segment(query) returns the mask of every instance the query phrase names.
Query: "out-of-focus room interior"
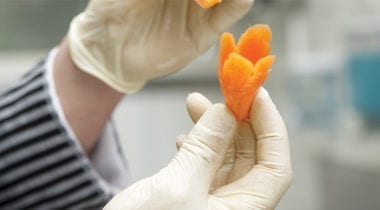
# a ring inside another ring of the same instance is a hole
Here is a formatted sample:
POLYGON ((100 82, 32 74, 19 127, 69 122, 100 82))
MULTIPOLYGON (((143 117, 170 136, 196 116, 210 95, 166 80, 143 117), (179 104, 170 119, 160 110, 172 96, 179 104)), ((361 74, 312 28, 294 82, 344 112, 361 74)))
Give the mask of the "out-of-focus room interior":
MULTIPOLYGON (((277 209, 304 209, 313 210, 322 209, 335 210, 380 209, 380 12, 380 0, 256 0, 255 5, 248 15, 230 30, 236 35, 241 34, 248 26, 259 23, 268 23, 273 30, 272 53, 276 55, 276 62, 270 75, 264 86, 269 92, 287 124, 291 144, 294 173, 294 181, 286 195, 281 201, 277 209)), ((190 92, 201 92, 213 102, 223 102, 216 76, 218 44, 215 44, 211 49, 192 63, 179 73, 149 83, 143 91, 126 96, 115 112, 114 116, 134 181, 152 175, 169 162, 176 152, 175 141, 177 136, 190 130, 193 124, 187 114, 184 101, 190 92)), ((67 31, 71 18, 85 7, 87 0, 0 0, 0 90, 3 90, 40 60, 45 57, 50 49, 57 45, 67 31)))

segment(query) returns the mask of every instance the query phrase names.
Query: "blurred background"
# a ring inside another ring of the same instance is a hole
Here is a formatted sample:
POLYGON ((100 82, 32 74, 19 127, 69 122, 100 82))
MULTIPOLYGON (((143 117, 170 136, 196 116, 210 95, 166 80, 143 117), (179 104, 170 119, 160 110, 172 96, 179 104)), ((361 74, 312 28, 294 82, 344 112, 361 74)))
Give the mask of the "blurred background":
MULTIPOLYGON (((277 209, 306 209, 311 210, 324 209, 335 210, 380 209, 380 32, 380 0, 257 0, 252 10, 241 22, 229 30, 237 36, 249 26, 258 23, 268 23, 273 30, 272 52, 276 55, 277 59, 270 76, 264 86, 268 90, 287 123, 290 137, 295 178, 291 187, 277 209)), ((175 154, 175 139, 179 134, 188 132, 192 126, 191 120, 187 115, 184 102, 188 94, 195 91, 203 93, 213 102, 224 102, 215 76, 218 46, 214 45, 210 50, 179 73, 150 83, 143 91, 126 97, 117 109, 114 115, 134 181, 153 174, 168 163, 175 154)), ((87 1, 79 0, 0 0, 0 90, 3 90, 47 54, 50 49, 57 45, 65 34, 71 18, 85 7, 87 1)))

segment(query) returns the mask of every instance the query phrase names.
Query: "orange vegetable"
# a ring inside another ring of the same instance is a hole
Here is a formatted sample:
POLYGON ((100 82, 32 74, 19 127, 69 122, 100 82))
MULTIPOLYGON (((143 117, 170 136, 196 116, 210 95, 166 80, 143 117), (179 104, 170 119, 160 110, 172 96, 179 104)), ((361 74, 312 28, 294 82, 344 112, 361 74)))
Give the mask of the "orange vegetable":
POLYGON ((275 56, 269 55, 270 51, 270 42, 272 38, 272 34, 268 25, 255 25, 255 26, 248 28, 245 33, 241 36, 237 46, 235 42, 233 35, 229 33, 224 33, 221 38, 220 47, 220 60, 218 73, 218 77, 223 95, 227 105, 234 114, 238 121, 248 119, 251 106, 258 90, 268 76, 270 68, 274 62, 275 56))
POLYGON ((221 2, 223 0, 195 0, 201 7, 206 9, 211 7, 221 2))

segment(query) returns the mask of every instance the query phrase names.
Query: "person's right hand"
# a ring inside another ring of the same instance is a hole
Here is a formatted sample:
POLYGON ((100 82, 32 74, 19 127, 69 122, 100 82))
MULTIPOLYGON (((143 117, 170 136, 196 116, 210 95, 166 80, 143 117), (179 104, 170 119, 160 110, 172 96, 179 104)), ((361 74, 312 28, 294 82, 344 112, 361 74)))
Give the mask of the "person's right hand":
MULTIPOLYGON (((220 175, 220 168, 224 165, 223 160, 226 156, 227 150, 232 141, 236 123, 231 113, 222 105, 205 106, 193 99, 188 99, 188 107, 193 118, 199 119, 194 128, 186 137, 176 157, 163 169, 158 173, 134 184, 113 198, 104 209, 206 209, 213 210, 236 209, 273 209, 287 190, 292 179, 292 174, 286 128, 279 114, 266 91, 261 89, 252 108, 251 120, 241 127, 239 132, 240 136, 235 139, 237 146, 233 166, 229 172, 229 177, 225 183, 220 182, 218 186, 214 185, 214 189, 210 190, 212 180, 218 179, 220 175), (193 101, 195 106, 190 105, 193 101)), ((196 98, 205 101, 203 97, 196 98)))
MULTIPOLYGON (((287 137, 286 129, 279 114, 265 89, 261 88, 252 108, 250 121, 238 123, 236 133, 232 142, 227 152, 223 163, 216 172, 210 188, 210 194, 229 195, 222 192, 227 188, 222 186, 235 182, 249 173, 253 175, 251 182, 247 182, 257 186, 258 191, 249 193, 256 196, 247 199, 256 207, 252 209, 263 209, 274 208, 291 183, 293 177, 292 172, 289 147, 287 137)), ((199 119, 213 104, 204 96, 198 93, 193 93, 187 98, 186 105, 190 117, 195 124, 199 119)), ((184 139, 184 135, 180 135, 177 139, 177 149, 180 149, 184 139)), ((235 189, 241 193, 243 189, 235 189)), ((240 183, 244 186, 243 181, 237 181, 240 183)), ((228 189, 234 188, 232 184, 228 189)), ((234 202, 236 200, 230 199, 234 202)))
POLYGON ((116 90, 123 93, 130 93, 139 90, 149 80, 176 72, 188 64, 199 55, 206 51, 219 36, 223 32, 245 15, 253 4, 253 0, 225 0, 211 9, 203 9, 193 0, 91 0, 85 10, 72 20, 69 33, 69 40, 71 55, 76 65, 82 70, 98 78, 116 90))

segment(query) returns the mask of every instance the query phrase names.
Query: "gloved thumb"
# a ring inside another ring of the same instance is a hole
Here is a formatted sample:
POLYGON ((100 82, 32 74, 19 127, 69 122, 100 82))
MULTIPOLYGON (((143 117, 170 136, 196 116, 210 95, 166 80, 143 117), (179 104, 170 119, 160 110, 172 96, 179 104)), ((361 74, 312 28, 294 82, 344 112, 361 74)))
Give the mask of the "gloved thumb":
POLYGON ((193 177, 197 177, 198 181, 202 180, 210 183, 203 183, 206 185, 211 184, 213 176, 222 163, 233 138, 236 127, 236 120, 233 115, 225 105, 217 104, 211 107, 199 120, 194 127, 185 138, 185 140, 179 152, 177 157, 183 159, 182 164, 191 171, 195 171, 197 173, 193 177))

